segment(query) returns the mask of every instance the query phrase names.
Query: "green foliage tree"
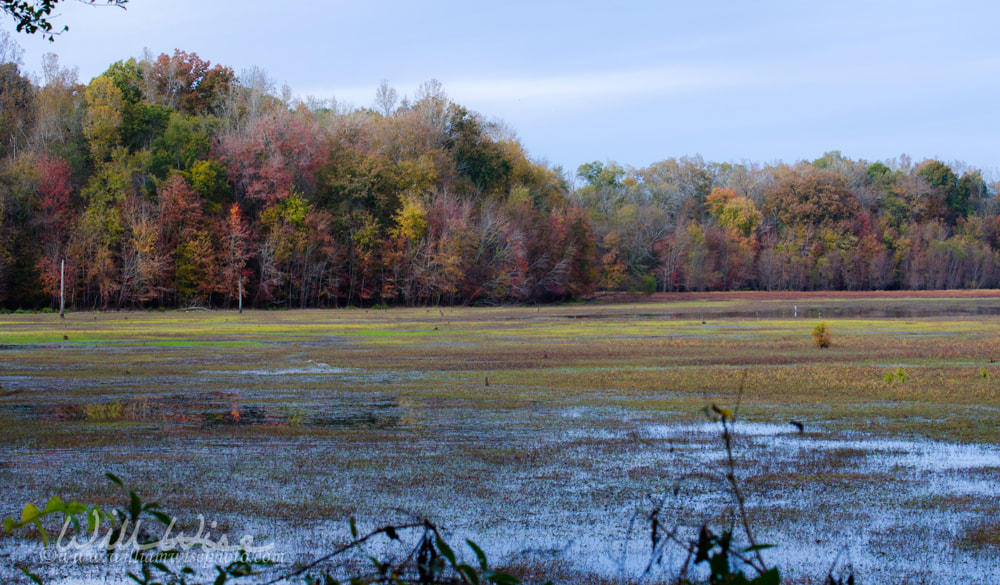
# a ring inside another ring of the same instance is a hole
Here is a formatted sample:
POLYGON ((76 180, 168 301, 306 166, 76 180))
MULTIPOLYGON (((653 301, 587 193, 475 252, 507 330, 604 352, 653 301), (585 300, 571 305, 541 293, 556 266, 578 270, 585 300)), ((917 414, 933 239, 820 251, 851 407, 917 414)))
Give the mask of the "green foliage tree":
POLYGON ((448 110, 449 127, 447 131, 446 148, 453 152, 457 171, 468 179, 476 190, 481 193, 502 193, 509 190, 512 161, 508 160, 501 144, 489 136, 491 125, 482 120, 481 117, 460 106, 452 104, 448 110))
POLYGON ((866 174, 869 181, 874 183, 887 176, 891 176, 892 172, 890 168, 880 161, 876 161, 866 167, 866 174))
POLYGON ((211 142, 217 128, 217 120, 213 118, 191 116, 168 111, 164 106, 155 106, 156 110, 169 112, 169 117, 163 129, 151 143, 151 170, 156 176, 163 178, 172 170, 189 172, 197 161, 207 161, 211 150, 211 142))
POLYGON ((970 181, 962 182, 949 166, 937 160, 929 160, 920 165, 916 175, 926 180, 936 191, 935 195, 941 199, 944 209, 941 213, 943 219, 952 224, 956 223, 958 219, 966 216, 970 209, 970 202, 972 195, 970 181))

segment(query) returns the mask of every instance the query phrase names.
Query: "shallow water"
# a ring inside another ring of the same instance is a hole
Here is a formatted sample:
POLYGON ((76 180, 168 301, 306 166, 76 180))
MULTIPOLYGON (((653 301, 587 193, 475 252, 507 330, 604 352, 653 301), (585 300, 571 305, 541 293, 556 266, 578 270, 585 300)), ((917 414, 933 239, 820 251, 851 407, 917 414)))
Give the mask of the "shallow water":
MULTIPOLYGON (((7 515, 29 501, 42 502, 55 492, 68 499, 118 501, 100 476, 111 471, 188 523, 203 513, 234 539, 244 534, 270 538, 286 564, 311 559, 348 537, 347 518, 356 517, 364 528, 426 516, 439 523, 459 549, 466 536, 481 544, 494 562, 531 565, 557 563, 574 571, 633 581, 649 560, 649 527, 641 518, 659 501, 663 526, 682 526, 680 535, 693 538, 701 522, 722 529, 733 521, 734 500, 725 480, 727 469, 720 428, 666 400, 664 410, 632 405, 670 398, 687 407, 699 397, 656 390, 633 391, 607 376, 585 392, 538 386, 526 368, 523 379, 486 385, 479 367, 496 368, 492 355, 447 353, 447 369, 433 353, 425 353, 395 369, 381 365, 398 346, 355 346, 347 358, 341 354, 345 341, 333 337, 292 343, 282 339, 263 350, 140 348, 117 342, 100 354, 100 361, 132 360, 132 372, 150 362, 157 374, 130 375, 127 368, 108 373, 87 347, 56 347, 58 358, 32 346, 3 354, 11 358, 0 371, 5 421, 37 432, 6 428, 0 470, 7 515), (376 354, 373 367, 357 367, 348 359, 362 347, 376 354)), ((813 404, 802 434, 775 410, 747 408, 734 428, 736 471, 759 541, 777 544, 766 556, 789 576, 819 580, 838 556, 852 563, 861 583, 993 583, 1000 572, 1000 545, 990 539, 1000 522, 1000 449, 995 445, 962 444, 877 434, 843 430, 821 404, 813 404)), ((545 374, 649 369, 664 377, 708 366, 694 357, 675 367, 654 357, 624 364, 576 359, 572 337, 543 342, 569 347, 563 361, 533 366, 545 374)), ((38 565, 47 583, 103 582, 104 566, 38 565)), ((0 538, 0 581, 13 562, 38 559, 36 543, 0 538)), ((746 325, 708 320, 726 315, 746 319, 766 312, 729 310, 705 311, 705 337, 746 325)), ((771 310, 806 318, 811 308, 825 317, 834 304, 788 305, 771 310)), ((878 367, 922 368, 911 356, 879 356, 878 367)), ((667 575, 676 570, 685 553, 671 547, 660 570, 667 575)), ((932 336, 958 336, 952 331, 931 329, 905 333, 923 344, 932 336)), ((957 373, 980 365, 963 354, 947 362, 957 373)), ((943 302, 922 304, 939 315, 966 315, 943 302)), ((448 342, 422 341, 423 347, 459 347, 457 335, 448 342)), ((621 319, 664 318, 664 314, 613 315, 621 319)))
POLYGON ((1000 315, 1000 299, 975 299, 971 300, 906 301, 882 300, 854 301, 847 303, 812 301, 768 301, 756 306, 734 309, 729 303, 721 303, 715 308, 709 302, 697 308, 686 308, 682 311, 671 312, 667 304, 661 312, 595 312, 565 315, 569 319, 660 319, 664 318, 716 320, 787 319, 908 319, 962 317, 983 317, 1000 315))
MULTIPOLYGON (((385 450, 375 443, 353 458, 353 466, 326 474, 314 469, 295 477, 290 466, 326 458, 334 445, 325 440, 255 443, 237 439, 206 442, 179 438, 169 446, 133 447, 129 475, 157 474, 160 482, 185 481, 190 471, 158 472, 157 454, 182 450, 193 469, 253 466, 265 473, 264 481, 243 479, 243 488, 230 496, 264 502, 294 501, 307 494, 358 501, 354 514, 371 526, 387 520, 403 521, 400 509, 438 519, 456 544, 470 537, 499 561, 524 563, 562 561, 580 571, 635 580, 648 562, 648 528, 634 516, 649 507, 650 495, 663 499, 662 521, 668 526, 689 525, 681 533, 693 537, 700 522, 714 522, 732 511, 733 500, 723 480, 725 461, 718 423, 667 423, 638 419, 614 429, 601 427, 613 413, 605 409, 573 407, 541 414, 573 422, 572 426, 525 436, 479 414, 463 422, 447 416, 437 418, 435 439, 417 447, 416 459, 397 459, 393 468, 376 467, 385 450), (552 449, 559 455, 534 464, 519 464, 520 472, 498 474, 492 485, 467 485, 461 476, 476 472, 470 460, 447 462, 472 440, 531 449, 552 449), (398 477, 427 473, 421 460, 435 460, 447 472, 415 500, 416 493, 389 487, 398 477), (371 491, 373 472, 386 488, 371 491), (632 476, 643 469, 651 473, 638 482, 632 476), (371 462, 373 468, 358 467, 359 456, 371 462), (273 452, 285 453, 284 461, 270 459, 273 452)), ((1000 569, 1000 558, 962 549, 955 542, 979 515, 946 505, 921 505, 928 498, 942 503, 970 497, 984 506, 1000 497, 1000 451, 996 447, 917 440, 884 439, 860 433, 831 433, 815 422, 804 435, 789 425, 747 422, 734 425, 734 453, 759 541, 778 545, 766 555, 788 575, 820 577, 843 548, 862 583, 889 583, 903 575, 920 576, 930 569, 934 582, 990 583, 1000 569)), ((317 521, 291 522, 217 509, 215 517, 224 519, 232 534, 268 535, 284 559, 309 559, 317 549, 347 536, 344 522, 317 521)), ((82 469, 116 457, 116 448, 91 449, 83 459, 75 449, 49 449, 44 456, 49 465, 70 465, 82 469)), ((85 584, 99 565, 62 579, 58 569, 47 574, 50 583, 85 584)), ((11 561, 31 560, 38 548, 20 544, 3 551, 11 561)), ((669 549, 661 569, 666 576, 677 570, 685 557, 679 549, 669 549)), ((37 457, 32 449, 18 449, 9 454, 9 464, 20 469, 37 457)), ((8 496, 17 498, 21 489, 14 488, 8 496)))

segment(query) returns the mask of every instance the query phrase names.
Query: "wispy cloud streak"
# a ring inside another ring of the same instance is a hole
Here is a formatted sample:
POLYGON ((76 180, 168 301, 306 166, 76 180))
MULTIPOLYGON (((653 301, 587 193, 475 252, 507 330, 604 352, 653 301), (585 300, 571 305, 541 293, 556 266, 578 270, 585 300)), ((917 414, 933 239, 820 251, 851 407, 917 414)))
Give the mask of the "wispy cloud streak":
MULTIPOLYGON (((492 79, 441 79, 447 94, 460 103, 536 102, 543 103, 566 102, 572 103, 630 99, 686 94, 753 83, 753 76, 746 71, 709 66, 705 67, 667 67, 607 72, 584 73, 568 75, 500 78, 492 79)), ((306 91, 306 95, 327 96, 332 95, 342 100, 364 105, 374 100, 374 87, 348 87, 306 91)))

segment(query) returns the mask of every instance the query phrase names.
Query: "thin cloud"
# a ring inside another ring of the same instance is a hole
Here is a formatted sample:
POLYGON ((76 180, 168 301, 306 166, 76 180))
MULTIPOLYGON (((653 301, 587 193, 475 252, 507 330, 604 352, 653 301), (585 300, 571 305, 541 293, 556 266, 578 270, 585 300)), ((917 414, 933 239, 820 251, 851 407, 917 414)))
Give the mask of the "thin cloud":
MULTIPOLYGON (((559 76, 441 81, 449 97, 459 103, 489 104, 518 102, 557 103, 580 103, 683 94, 753 83, 753 76, 744 71, 724 69, 716 67, 667 67, 615 72, 601 72, 559 76)), ((363 104, 373 103, 376 87, 355 87, 305 91, 307 95, 332 95, 338 99, 363 104)))
POLYGON ((457 97, 478 101, 551 100, 603 100, 685 93, 729 86, 744 81, 746 76, 738 72, 722 70, 717 68, 673 67, 629 71, 594 73, 564 76, 516 79, 463 81, 451 84, 445 88, 457 97))

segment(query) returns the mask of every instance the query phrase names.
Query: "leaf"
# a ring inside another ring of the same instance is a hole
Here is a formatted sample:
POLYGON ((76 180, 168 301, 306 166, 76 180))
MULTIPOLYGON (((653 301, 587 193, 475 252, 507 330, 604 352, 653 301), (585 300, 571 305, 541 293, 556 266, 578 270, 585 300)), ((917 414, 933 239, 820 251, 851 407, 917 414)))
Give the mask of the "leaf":
POLYGON ((717 406, 716 404, 711 404, 711 410, 716 413, 725 418, 733 419, 733 414, 731 410, 717 406))
POLYGON ((447 559, 448 559, 452 566, 456 566, 456 559, 455 555, 453 551, 450 547, 444 540, 439 537, 436 537, 436 544, 442 555, 447 559))
POLYGON ((724 549, 723 551, 715 554, 709 558, 709 566, 713 575, 720 576, 729 576, 731 573, 731 569, 729 565, 729 559, 724 549))
POLYGON ((358 532, 355 518, 351 517, 349 520, 349 527, 352 538, 354 538, 356 541, 358 537, 358 532))
POLYGON ((751 581, 751 585, 780 585, 781 582, 779 569, 775 567, 760 575, 751 581))
POLYGON ((466 540, 467 545, 472 549, 476 556, 479 562, 480 568, 483 572, 487 570, 487 559, 485 554, 479 546, 475 543, 468 539, 466 540))
POLYGON ((518 585, 522 582, 515 577, 505 573, 494 573, 490 572, 488 576, 483 575, 490 582, 499 585, 518 585))
POLYGON ((16 526, 16 521, 12 518, 8 517, 4 519, 3 528, 5 533, 11 533, 16 526))
POLYGON ((775 548, 776 545, 770 544, 756 544, 746 548, 741 552, 748 553, 762 550, 766 550, 771 548, 775 548))
POLYGON ((32 573, 26 568, 20 567, 20 569, 30 580, 39 585, 43 585, 43 581, 36 575, 32 573))
POLYGON ((109 560, 114 553, 114 547, 118 545, 122 535, 121 526, 114 528, 110 533, 107 539, 106 555, 109 560))
POLYGON ((40 512, 34 504, 30 503, 24 507, 22 512, 21 519, 21 525, 26 524, 35 520, 39 516, 40 512))
POLYGON ((165 513, 158 511, 149 511, 149 514, 155 518, 160 522, 166 526, 169 526, 171 522, 170 516, 165 513))
POLYGON ((41 512, 42 515, 47 514, 66 509, 62 501, 59 497, 55 496, 49 500, 45 507, 41 512))
POLYGON ((89 532, 96 530, 100 523, 101 514, 99 509, 96 505, 90 512, 86 514, 87 521, 88 531, 89 532))
POLYGON ((140 512, 141 514, 142 506, 141 501, 138 495, 133 491, 129 491, 130 504, 129 509, 129 514, 132 521, 134 522, 138 519, 140 512))
POLYGON ((123 488, 124 488, 124 484, 123 483, 118 477, 113 474, 109 472, 107 472, 106 474, 105 472, 105 477, 114 483, 123 488))
POLYGON ((702 526, 697 543, 697 548, 695 556, 695 563, 700 563, 709 559, 709 554, 714 547, 715 547, 716 539, 715 535, 706 526, 702 526))
POLYGON ((470 566, 466 564, 459 564, 456 568, 459 573, 463 576, 466 581, 472 585, 479 585, 480 582, 479 577, 475 570, 470 566))
POLYGON ((253 574, 253 569, 248 563, 241 561, 235 561, 228 566, 226 570, 231 575, 235 577, 245 577, 253 574))

